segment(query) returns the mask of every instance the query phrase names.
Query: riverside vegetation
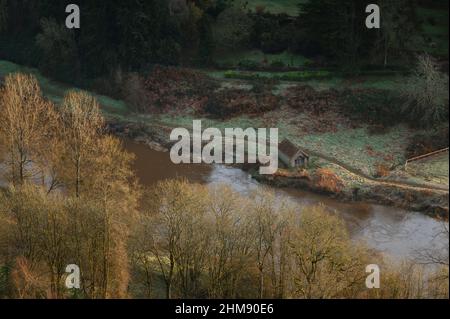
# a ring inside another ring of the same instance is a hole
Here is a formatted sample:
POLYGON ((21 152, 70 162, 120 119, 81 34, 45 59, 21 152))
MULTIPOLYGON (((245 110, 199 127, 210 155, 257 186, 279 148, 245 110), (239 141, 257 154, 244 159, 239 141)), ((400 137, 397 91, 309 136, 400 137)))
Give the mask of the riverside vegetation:
MULTIPOLYGON (((139 186, 131 169, 132 156, 124 151, 119 141, 105 132, 105 123, 95 98, 83 92, 69 92, 58 107, 43 97, 36 79, 31 75, 14 74, 7 77, 0 93, 0 136, 6 185, 0 192, 0 297, 7 298, 123 298, 133 297, 200 298, 448 298, 448 252, 424 252, 421 262, 391 263, 382 256, 350 240, 342 221, 319 206, 301 208, 276 200, 269 190, 260 189, 247 199, 225 186, 208 188, 181 180, 163 181, 148 190, 139 186), (365 267, 375 261, 383 268, 381 289, 368 290, 365 286, 365 267), (66 289, 64 285, 66 264, 78 264, 81 269, 81 289, 66 289), (420 264, 434 263, 433 270, 424 271, 420 264)), ((444 223, 443 232, 449 232, 444 223)))

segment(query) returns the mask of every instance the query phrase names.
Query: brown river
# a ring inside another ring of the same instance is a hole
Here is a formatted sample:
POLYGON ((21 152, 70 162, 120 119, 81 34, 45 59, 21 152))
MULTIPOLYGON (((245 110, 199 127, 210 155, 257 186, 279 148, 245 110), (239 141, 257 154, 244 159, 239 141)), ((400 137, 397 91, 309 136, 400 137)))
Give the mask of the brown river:
MULTIPOLYGON (((334 211, 345 220, 353 241, 365 241, 367 245, 381 252, 395 260, 414 259, 419 251, 434 249, 448 249, 448 236, 440 235, 443 228, 442 222, 418 212, 412 212, 392 207, 362 203, 344 203, 319 195, 295 189, 283 189, 273 188, 277 196, 296 203, 300 206, 312 205, 321 203, 330 210, 334 211)), ((136 173, 141 183, 146 186, 150 186, 159 180, 183 177, 190 181, 207 185, 220 184, 228 185, 243 195, 247 194, 256 188, 260 187, 259 183, 249 177, 247 173, 239 169, 221 165, 189 164, 175 165, 171 161, 168 153, 154 151, 145 145, 126 140, 124 144, 127 150, 136 155, 135 166, 136 173)))

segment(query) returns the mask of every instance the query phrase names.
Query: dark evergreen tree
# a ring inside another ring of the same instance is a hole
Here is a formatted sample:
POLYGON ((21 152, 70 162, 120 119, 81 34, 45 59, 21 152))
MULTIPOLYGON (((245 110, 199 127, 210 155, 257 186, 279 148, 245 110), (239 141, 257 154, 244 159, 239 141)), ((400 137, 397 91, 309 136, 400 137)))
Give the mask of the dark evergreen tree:
POLYGON ((299 25, 306 30, 310 40, 316 42, 321 48, 325 55, 333 59, 339 66, 348 68, 354 70, 356 66, 360 65, 367 61, 370 56, 376 34, 375 29, 367 29, 365 23, 367 15, 366 12, 367 1, 361 0, 316 0, 300 4, 299 25))

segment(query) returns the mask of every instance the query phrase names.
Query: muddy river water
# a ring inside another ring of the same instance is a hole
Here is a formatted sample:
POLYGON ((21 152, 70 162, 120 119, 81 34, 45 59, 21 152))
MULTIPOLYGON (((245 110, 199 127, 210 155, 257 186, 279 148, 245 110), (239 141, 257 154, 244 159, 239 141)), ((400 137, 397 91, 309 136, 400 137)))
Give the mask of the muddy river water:
MULTIPOLYGON (((344 219, 351 235, 354 240, 363 240, 371 247, 387 255, 396 260, 407 258, 415 258, 417 252, 426 249, 444 249, 449 245, 448 236, 439 235, 443 228, 442 222, 418 212, 413 212, 391 207, 361 203, 343 203, 326 197, 295 189, 274 189, 278 197, 294 202, 301 206, 317 204, 321 203, 329 209, 334 211, 344 219)), ((219 184, 224 184, 228 185, 243 195, 247 194, 256 188, 260 187, 259 183, 249 177, 247 173, 239 169, 220 165, 191 164, 181 165, 175 165, 171 161, 168 153, 154 151, 145 145, 126 140, 124 142, 126 149, 136 155, 135 170, 141 183, 146 186, 150 186, 159 180, 184 177, 189 181, 208 185, 219 184)))

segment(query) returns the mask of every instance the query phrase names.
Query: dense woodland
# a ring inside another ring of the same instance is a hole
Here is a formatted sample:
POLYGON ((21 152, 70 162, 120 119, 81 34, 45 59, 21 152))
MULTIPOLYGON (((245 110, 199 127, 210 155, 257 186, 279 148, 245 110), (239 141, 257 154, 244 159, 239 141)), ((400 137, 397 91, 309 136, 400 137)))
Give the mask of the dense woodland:
MULTIPOLYGON (((448 11, 448 1, 390 0, 378 1, 383 15, 381 29, 366 29, 365 0, 328 1, 299 1, 295 14, 273 14, 260 5, 251 10, 247 1, 231 0, 218 0, 86 1, 80 1, 82 28, 69 30, 65 26, 65 7, 69 1, 0 0, 0 58, 23 65, 36 67, 46 76, 79 87, 124 100, 139 112, 148 111, 149 106, 161 105, 159 109, 153 107, 151 111, 162 111, 165 102, 152 103, 156 99, 171 99, 175 105, 181 95, 171 93, 181 87, 188 87, 182 95, 198 95, 199 107, 212 116, 227 117, 240 112, 221 108, 218 104, 230 104, 224 101, 235 100, 239 92, 228 92, 216 97, 213 86, 205 81, 198 85, 188 80, 182 83, 185 78, 196 77, 195 72, 187 72, 163 67, 209 68, 229 70, 225 77, 258 80, 258 74, 235 74, 233 69, 252 70, 301 70, 296 74, 284 74, 271 80, 301 81, 317 77, 349 77, 366 74, 379 76, 400 74, 418 75, 403 83, 404 89, 393 92, 374 90, 344 92, 333 99, 345 100, 346 112, 353 115, 364 114, 373 121, 388 126, 396 119, 412 122, 416 126, 437 127, 448 117, 448 49, 444 47, 449 37, 433 38, 423 28, 443 31, 441 17, 419 15, 430 10, 448 11), (241 50, 259 50, 263 55, 284 54, 293 58, 308 59, 304 66, 292 68, 290 61, 276 60, 269 63, 243 58, 235 66, 214 58, 220 55, 233 53, 241 50)), ((256 112, 266 111, 278 107, 268 84, 262 83, 258 86, 265 95, 245 107, 256 112)))

